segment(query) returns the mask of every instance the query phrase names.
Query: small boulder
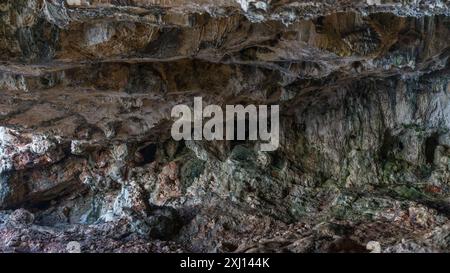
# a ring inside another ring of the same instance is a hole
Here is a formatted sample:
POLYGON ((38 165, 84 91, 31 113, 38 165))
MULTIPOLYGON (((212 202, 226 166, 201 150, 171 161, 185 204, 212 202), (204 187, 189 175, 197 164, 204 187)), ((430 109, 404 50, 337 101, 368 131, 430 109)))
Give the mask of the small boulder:
POLYGON ((34 215, 30 212, 22 208, 20 208, 11 213, 8 219, 8 224, 15 227, 19 227, 26 226, 24 227, 31 226, 34 222, 34 215))
POLYGON ((66 251, 69 253, 81 253, 81 244, 79 242, 75 241, 73 241, 69 242, 66 246, 66 251))

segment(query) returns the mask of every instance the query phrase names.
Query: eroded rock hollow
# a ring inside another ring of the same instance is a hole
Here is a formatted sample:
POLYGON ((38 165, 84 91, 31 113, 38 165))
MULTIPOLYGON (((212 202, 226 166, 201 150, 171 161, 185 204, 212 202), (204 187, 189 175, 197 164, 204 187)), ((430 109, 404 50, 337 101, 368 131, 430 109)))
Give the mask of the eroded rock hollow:
POLYGON ((446 0, 324 1, 288 0, 0 0, 0 251, 13 252, 368 252, 446 252, 450 250, 450 62, 450 2, 446 0), (194 97, 202 97, 205 104, 280 105, 280 147, 274 152, 260 152, 257 141, 173 141, 170 132, 172 123, 171 108, 178 104, 192 105, 194 97))

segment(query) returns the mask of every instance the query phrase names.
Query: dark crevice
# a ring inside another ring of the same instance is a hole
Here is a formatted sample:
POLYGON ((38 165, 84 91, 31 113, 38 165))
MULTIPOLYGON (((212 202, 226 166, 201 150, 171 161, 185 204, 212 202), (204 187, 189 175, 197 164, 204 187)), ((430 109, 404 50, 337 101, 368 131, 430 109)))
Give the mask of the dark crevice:
POLYGON ((154 162, 156 158, 157 146, 157 145, 152 143, 139 150, 138 149, 139 161, 139 165, 145 165, 154 162))
POLYGON ((438 135, 437 133, 433 133, 432 135, 425 140, 425 159, 427 164, 429 165, 433 165, 434 161, 434 159, 435 151, 439 143, 438 140, 438 135))

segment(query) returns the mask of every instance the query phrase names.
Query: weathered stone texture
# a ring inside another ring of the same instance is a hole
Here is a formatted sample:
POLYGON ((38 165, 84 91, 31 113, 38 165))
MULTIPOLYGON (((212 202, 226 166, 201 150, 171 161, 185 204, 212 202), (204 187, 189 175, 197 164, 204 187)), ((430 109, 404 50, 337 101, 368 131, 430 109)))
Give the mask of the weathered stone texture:
POLYGON ((144 0, 124 1, 102 0, 0 0, 0 209, 0 251, 61 252, 122 252, 365 252, 448 252, 450 248, 450 85, 450 2, 441 0, 387 1, 190 0, 144 0), (281 104, 281 144, 277 152, 259 152, 255 142, 221 141, 214 142, 200 141, 174 142, 170 136, 171 108, 180 103, 192 105, 194 96, 202 96, 205 104, 281 104))

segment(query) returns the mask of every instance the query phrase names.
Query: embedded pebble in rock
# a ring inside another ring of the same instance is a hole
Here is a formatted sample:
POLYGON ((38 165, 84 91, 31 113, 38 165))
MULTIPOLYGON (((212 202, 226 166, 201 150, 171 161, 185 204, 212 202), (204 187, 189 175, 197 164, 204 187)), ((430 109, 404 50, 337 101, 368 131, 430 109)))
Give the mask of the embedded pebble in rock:
POLYGON ((450 3, 439 0, 396 1, 358 0, 353 1, 271 0, 114 1, 110 0, 2 0, 0 7, 0 252, 249 252, 448 252, 450 248, 450 83, 450 3), (207 140, 175 141, 171 136, 172 108, 181 103, 193 108, 194 97, 201 97, 204 105, 280 105, 280 148, 270 152, 260 151, 262 141, 234 140, 207 140))

